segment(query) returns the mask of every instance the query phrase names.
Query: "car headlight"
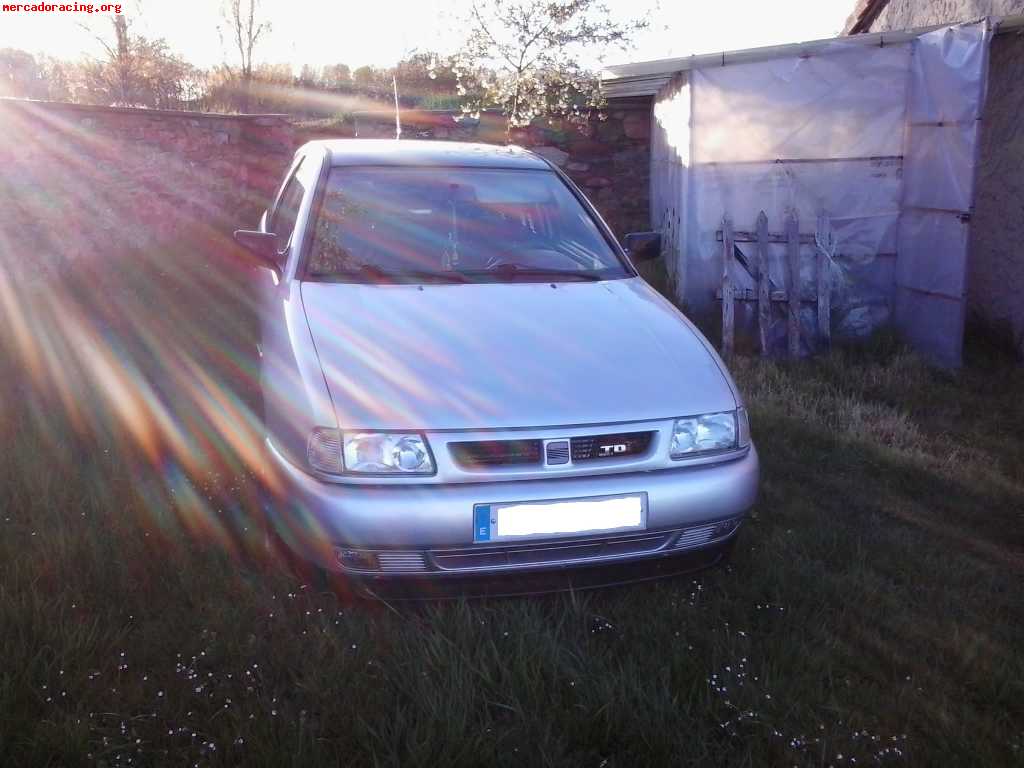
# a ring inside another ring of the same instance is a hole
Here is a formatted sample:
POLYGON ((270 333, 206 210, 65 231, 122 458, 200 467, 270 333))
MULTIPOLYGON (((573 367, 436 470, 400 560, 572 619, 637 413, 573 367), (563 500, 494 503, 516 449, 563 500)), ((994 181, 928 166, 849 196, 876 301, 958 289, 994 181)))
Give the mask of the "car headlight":
POLYGON ((746 417, 745 408, 740 410, 694 416, 677 419, 674 424, 670 449, 671 458, 679 458, 702 453, 727 450, 744 447, 741 437, 746 433, 746 440, 749 445, 749 429, 746 425, 746 417))
POLYGON ((370 432, 343 432, 335 429, 316 428, 308 441, 307 455, 311 468, 329 474, 361 473, 365 474, 430 475, 436 471, 426 439, 422 435, 415 433, 370 432))

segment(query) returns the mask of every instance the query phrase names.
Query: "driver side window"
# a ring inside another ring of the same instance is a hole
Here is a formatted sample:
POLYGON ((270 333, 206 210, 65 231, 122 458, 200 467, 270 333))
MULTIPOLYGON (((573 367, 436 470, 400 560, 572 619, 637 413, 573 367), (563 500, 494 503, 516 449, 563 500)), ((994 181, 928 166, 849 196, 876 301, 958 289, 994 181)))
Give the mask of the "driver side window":
POLYGON ((299 167, 296 167, 282 194, 278 204, 269 223, 269 230, 277 235, 277 249, 280 253, 287 248, 295 227, 299 209, 306 190, 298 179, 299 167))

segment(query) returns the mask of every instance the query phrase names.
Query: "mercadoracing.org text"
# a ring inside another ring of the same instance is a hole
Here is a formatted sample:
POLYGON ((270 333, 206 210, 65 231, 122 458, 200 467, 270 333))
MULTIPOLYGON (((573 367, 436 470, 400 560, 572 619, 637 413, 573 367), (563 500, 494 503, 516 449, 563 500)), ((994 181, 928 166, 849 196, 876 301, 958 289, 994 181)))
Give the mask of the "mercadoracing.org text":
POLYGON ((122 10, 122 4, 91 4, 74 2, 76 3, 2 3, 2 12, 23 12, 27 13, 38 12, 65 13, 109 13, 120 14, 122 10))

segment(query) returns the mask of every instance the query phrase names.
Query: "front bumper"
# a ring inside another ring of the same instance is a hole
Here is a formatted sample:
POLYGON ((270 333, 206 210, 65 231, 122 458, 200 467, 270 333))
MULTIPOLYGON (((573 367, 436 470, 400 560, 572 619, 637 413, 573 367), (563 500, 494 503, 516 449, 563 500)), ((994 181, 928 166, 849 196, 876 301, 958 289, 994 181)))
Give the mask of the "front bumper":
POLYGON ((717 566, 729 557, 737 538, 735 533, 725 541, 693 549, 622 561, 581 563, 556 569, 520 570, 490 573, 423 575, 362 574, 354 572, 336 574, 340 581, 334 583, 340 592, 352 592, 368 597, 392 600, 412 599, 416 600, 461 597, 501 597, 542 594, 563 591, 610 587, 687 574, 717 566))
POLYGON ((756 499, 759 473, 758 456, 753 446, 741 457, 719 463, 633 473, 494 482, 434 485, 351 485, 323 482, 287 462, 268 442, 268 452, 282 486, 269 512, 290 546, 324 568, 364 577, 420 577, 443 578, 493 575, 659 559, 691 551, 723 545, 734 537, 740 521, 756 499), (647 493, 647 525, 644 533, 610 534, 572 539, 473 544, 473 505, 583 498, 634 493, 647 493))

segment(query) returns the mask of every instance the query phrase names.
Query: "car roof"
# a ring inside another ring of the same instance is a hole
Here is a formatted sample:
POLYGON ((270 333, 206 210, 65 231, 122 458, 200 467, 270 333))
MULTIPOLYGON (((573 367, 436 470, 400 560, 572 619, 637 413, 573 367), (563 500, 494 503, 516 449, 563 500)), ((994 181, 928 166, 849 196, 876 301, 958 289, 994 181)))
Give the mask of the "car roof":
POLYGON ((338 139, 308 142, 300 151, 319 147, 325 150, 331 159, 331 166, 429 166, 469 167, 550 170, 551 166, 541 157, 520 147, 475 143, 444 141, 379 139, 338 139))

